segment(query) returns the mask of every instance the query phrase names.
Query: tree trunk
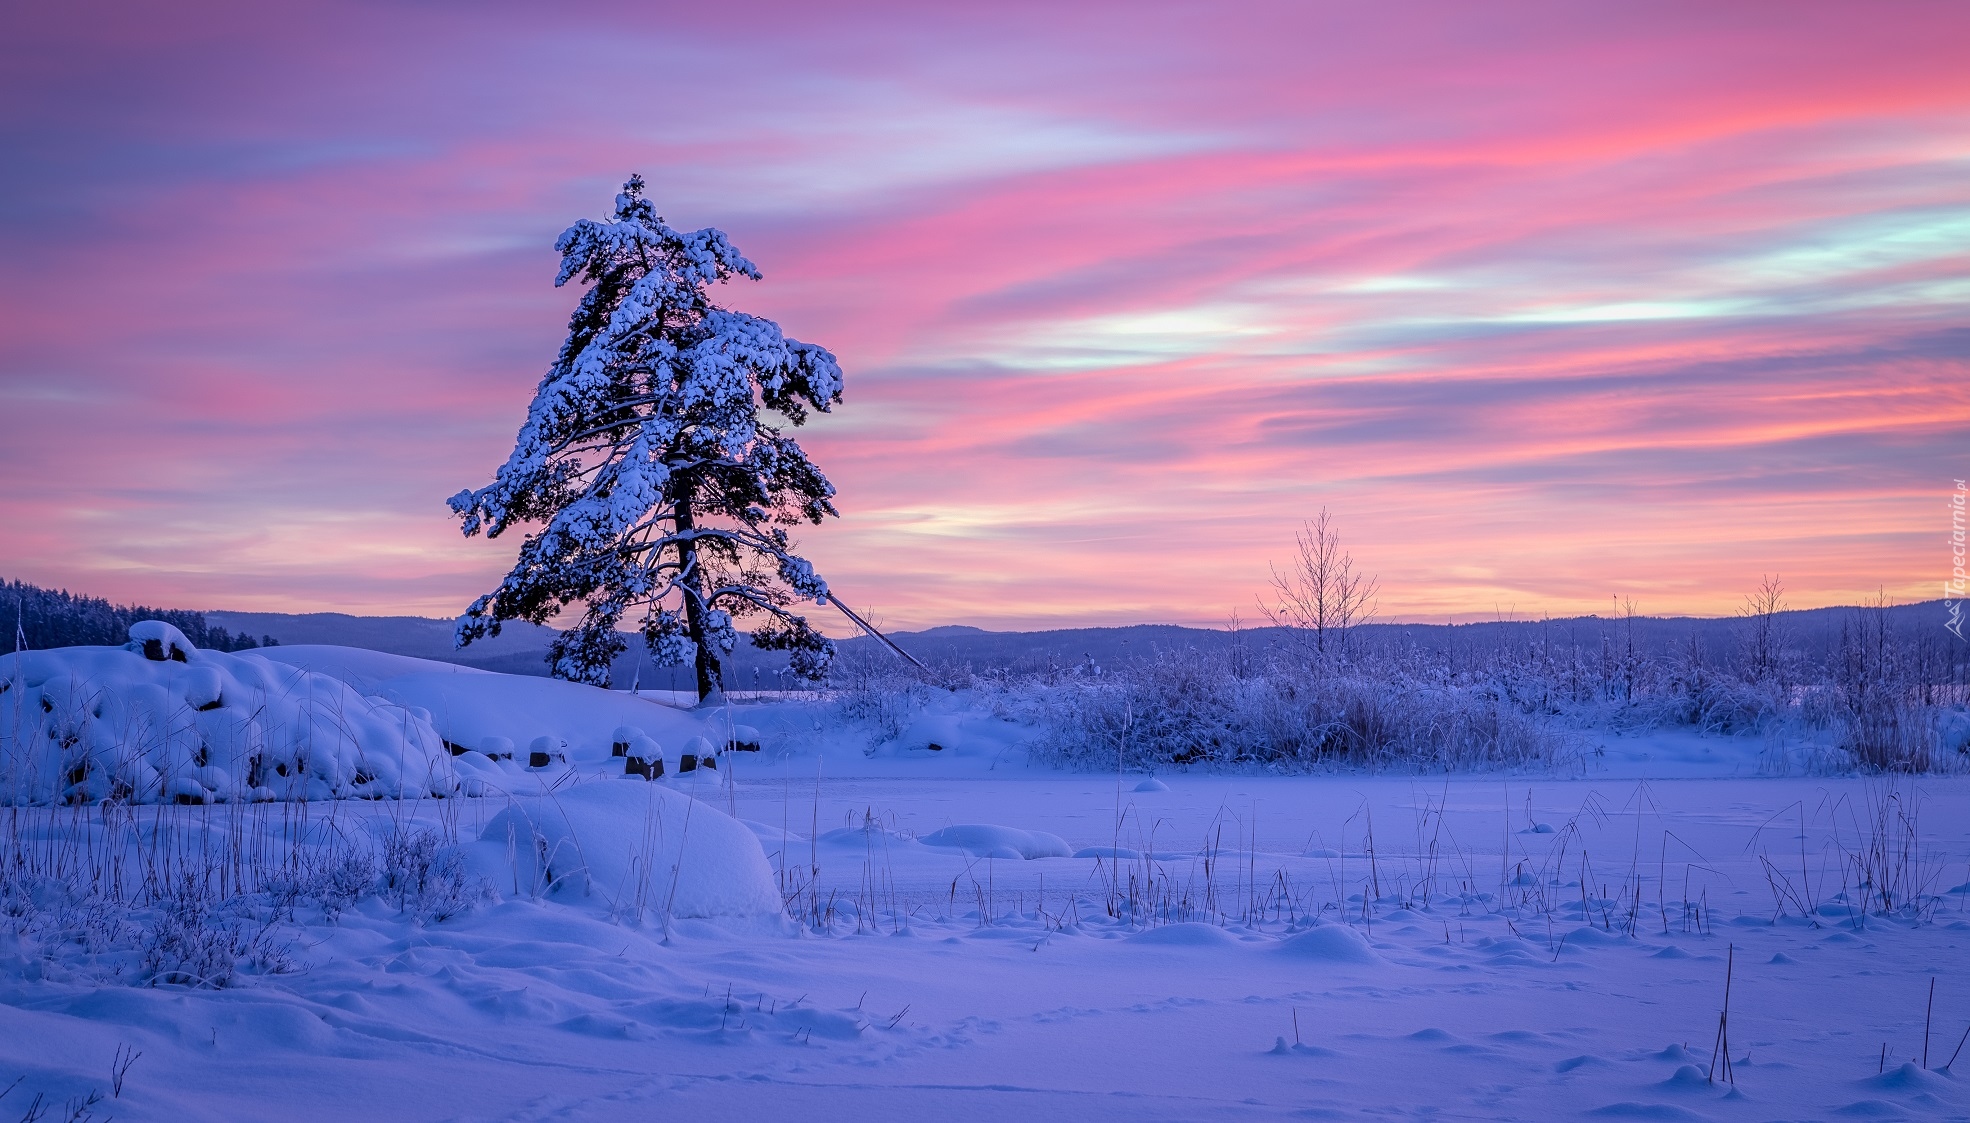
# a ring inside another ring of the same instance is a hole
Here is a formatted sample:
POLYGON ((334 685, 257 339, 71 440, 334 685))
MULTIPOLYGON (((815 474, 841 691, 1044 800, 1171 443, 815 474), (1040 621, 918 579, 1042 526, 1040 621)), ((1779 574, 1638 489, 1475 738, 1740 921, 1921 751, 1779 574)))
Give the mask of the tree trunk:
MULTIPOLYGON (((685 594, 684 601, 687 630, 695 648, 695 665, 698 696, 701 702, 720 689, 722 676, 720 660, 707 636, 707 607, 703 601, 704 577, 694 539, 682 538, 678 544, 685 594)), ((681 537, 694 529, 693 490, 689 482, 679 482, 676 506, 676 526, 681 537)))

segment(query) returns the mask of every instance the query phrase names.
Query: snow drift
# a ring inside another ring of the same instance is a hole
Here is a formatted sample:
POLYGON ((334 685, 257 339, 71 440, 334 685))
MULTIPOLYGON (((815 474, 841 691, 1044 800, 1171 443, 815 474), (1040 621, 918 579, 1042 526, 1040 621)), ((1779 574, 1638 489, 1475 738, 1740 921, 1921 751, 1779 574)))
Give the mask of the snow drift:
POLYGON ((724 743, 723 722, 635 695, 557 679, 482 672, 441 663, 329 647, 296 645, 266 649, 263 658, 345 678, 365 692, 426 712, 442 740, 476 750, 490 737, 503 737, 524 748, 544 735, 565 743, 570 762, 595 765, 610 760, 618 729, 630 728, 647 735, 671 753, 671 766, 676 765, 676 748, 694 736, 709 735, 713 743, 724 743))
POLYGON ((339 679, 275 662, 256 654, 200 651, 175 627, 156 620, 132 625, 129 645, 26 651, 0 657, 0 801, 17 804, 121 798, 134 802, 413 797, 455 792, 458 778, 426 710, 362 694, 339 679))

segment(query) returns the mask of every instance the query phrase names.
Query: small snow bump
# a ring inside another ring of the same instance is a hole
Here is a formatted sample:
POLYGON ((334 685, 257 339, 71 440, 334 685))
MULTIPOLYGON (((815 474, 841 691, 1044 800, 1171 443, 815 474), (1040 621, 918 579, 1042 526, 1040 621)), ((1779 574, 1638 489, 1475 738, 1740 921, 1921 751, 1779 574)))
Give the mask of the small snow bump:
POLYGON ((1225 947, 1236 946, 1238 941, 1223 929, 1208 924, 1188 922, 1160 926, 1128 937, 1128 942, 1135 944, 1187 947, 1225 947))
POLYGON ((1605 1117, 1668 1120, 1705 1120, 1705 1116, 1683 1107, 1667 1104, 1655 1104, 1623 1101, 1593 1110, 1587 1114, 1605 1117))
POLYGON ((1053 857, 1071 857, 1074 852, 1062 838, 1046 832, 1026 831, 996 825, 970 824, 950 826, 923 836, 919 841, 926 846, 959 850, 977 857, 1002 857, 1028 860, 1053 857))
POLYGON ((1277 948, 1278 953, 1296 958, 1334 963, 1355 964, 1373 964, 1381 961, 1381 957, 1370 947, 1364 938, 1346 925, 1330 923, 1321 925, 1283 939, 1277 948))
POLYGON ((1676 1087, 1706 1086, 1711 1082, 1703 1069, 1693 1064, 1683 1064, 1677 1068, 1665 1083, 1676 1087))

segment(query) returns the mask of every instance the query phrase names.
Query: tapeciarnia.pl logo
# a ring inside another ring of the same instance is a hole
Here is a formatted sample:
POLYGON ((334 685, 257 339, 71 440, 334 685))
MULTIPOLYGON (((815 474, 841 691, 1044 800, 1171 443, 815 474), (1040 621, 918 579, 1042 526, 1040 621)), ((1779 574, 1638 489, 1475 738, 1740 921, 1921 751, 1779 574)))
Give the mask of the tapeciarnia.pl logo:
POLYGON ((1951 579, 1945 582, 1945 600, 1949 616, 1944 627, 1960 640, 1964 639, 1962 605, 1966 590, 1966 481, 1957 478, 1950 505, 1952 529, 1950 537, 1953 567, 1951 579))

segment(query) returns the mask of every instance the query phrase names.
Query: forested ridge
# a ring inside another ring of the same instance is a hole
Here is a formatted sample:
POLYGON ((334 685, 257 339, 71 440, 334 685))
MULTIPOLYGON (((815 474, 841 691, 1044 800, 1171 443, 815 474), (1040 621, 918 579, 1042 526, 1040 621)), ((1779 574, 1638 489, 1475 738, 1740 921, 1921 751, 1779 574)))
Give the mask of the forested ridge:
POLYGON ((117 646, 128 641, 128 627, 137 621, 153 619, 171 623, 200 649, 234 651, 276 644, 270 636, 257 639, 245 632, 235 633, 209 623, 202 612, 114 604, 105 599, 74 594, 64 590, 51 590, 18 581, 0 582, 0 628, 13 635, 0 634, 0 652, 14 650, 16 644, 28 649, 80 646, 117 646))

